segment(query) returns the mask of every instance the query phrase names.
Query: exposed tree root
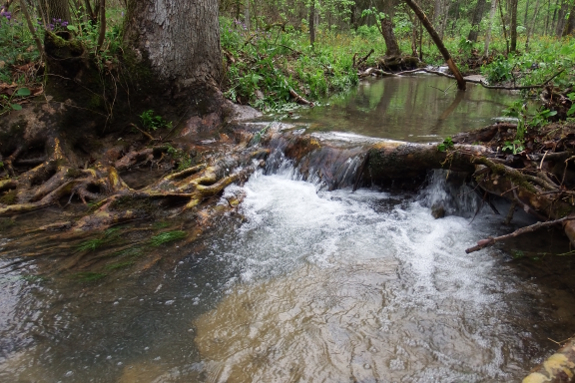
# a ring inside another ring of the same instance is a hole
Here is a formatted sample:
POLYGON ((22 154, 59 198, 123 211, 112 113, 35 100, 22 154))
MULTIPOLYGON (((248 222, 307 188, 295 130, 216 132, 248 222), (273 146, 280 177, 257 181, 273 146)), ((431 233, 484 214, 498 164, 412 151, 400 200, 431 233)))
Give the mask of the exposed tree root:
POLYGON ((567 341, 563 347, 554 354, 548 358, 539 366, 534 369, 527 377, 523 379, 522 383, 569 383, 575 381, 575 338, 572 338, 567 341))

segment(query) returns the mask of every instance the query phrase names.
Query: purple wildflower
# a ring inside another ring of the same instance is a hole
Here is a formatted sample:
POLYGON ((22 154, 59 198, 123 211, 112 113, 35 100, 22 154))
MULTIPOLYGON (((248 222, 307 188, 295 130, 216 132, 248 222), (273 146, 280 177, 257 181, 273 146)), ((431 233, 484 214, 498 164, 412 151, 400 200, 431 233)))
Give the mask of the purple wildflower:
POLYGON ((66 21, 65 21, 61 23, 62 28, 63 27, 67 27, 69 23, 66 21))

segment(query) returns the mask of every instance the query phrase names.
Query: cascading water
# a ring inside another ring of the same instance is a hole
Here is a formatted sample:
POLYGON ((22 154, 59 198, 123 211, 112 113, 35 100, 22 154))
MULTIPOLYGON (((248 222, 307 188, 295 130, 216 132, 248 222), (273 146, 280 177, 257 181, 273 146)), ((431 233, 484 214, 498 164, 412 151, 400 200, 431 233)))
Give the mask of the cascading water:
MULTIPOLYGON (((229 238, 215 243, 212 256, 225 257, 238 272, 238 283, 232 286, 216 308, 195 320, 197 345, 205 363, 208 381, 219 382, 464 382, 510 381, 518 378, 532 361, 521 350, 532 338, 529 320, 530 301, 524 297, 526 291, 534 293, 532 286, 510 276, 498 261, 485 253, 471 257, 465 254, 464 248, 491 232, 489 216, 482 215, 474 224, 457 215, 434 221, 426 204, 441 200, 446 204, 445 173, 436 173, 418 198, 404 198, 370 190, 321 192, 316 185, 293 179, 293 169, 279 174, 257 174, 246 185, 243 211, 247 220, 231 242, 229 238)), ((471 205, 459 206, 467 211, 475 211, 478 201, 467 195, 471 205)))
MULTIPOLYGON (((286 146, 287 135, 267 144, 274 149, 264 168, 252 176, 244 186, 228 186, 221 201, 227 205, 230 195, 244 196, 239 218, 229 216, 217 233, 196 246, 196 251, 169 271, 155 270, 133 279, 107 280, 96 287, 79 288, 77 283, 64 278, 49 281, 25 276, 33 265, 1 261, 0 296, 0 381, 138 382, 514 382, 557 346, 546 338, 564 339, 567 334, 544 324, 561 320, 552 308, 550 294, 531 280, 520 278, 498 250, 486 250, 467 256, 464 250, 478 240, 499 232, 501 219, 482 208, 482 199, 453 174, 439 170, 430 174, 422 191, 397 193, 366 188, 354 190, 366 156, 359 143, 370 138, 340 133, 316 133, 312 139, 333 139, 333 145, 318 145, 295 164, 285 159, 284 151, 299 150, 297 145, 286 146), (438 220, 432 217, 433 206, 441 206, 447 217, 438 220)), ((296 131, 289 139, 298 140, 296 131)))
POLYGON ((240 211, 244 220, 237 230, 225 231, 207 242, 205 250, 183 261, 166 275, 151 274, 136 282, 109 281, 95 291, 70 289, 69 285, 21 279, 16 272, 6 274, 2 282, 0 328, 3 350, 0 359, 0 381, 12 381, 137 382, 499 382, 517 380, 554 345, 541 346, 550 332, 537 324, 543 317, 553 320, 550 310, 539 308, 533 313, 533 303, 546 298, 534 283, 517 278, 504 262, 484 251, 469 257, 463 250, 477 240, 493 233, 500 219, 481 212, 470 224, 470 218, 481 202, 471 189, 446 182, 447 172, 435 172, 419 195, 393 194, 368 189, 328 191, 330 186, 301 180, 318 180, 327 170, 343 183, 353 184, 353 177, 341 177, 359 167, 361 157, 343 156, 330 167, 315 167, 312 159, 297 169, 279 155, 242 187, 230 186, 225 193, 246 195, 240 211), (431 215, 431 206, 440 202, 451 215, 436 221, 431 215))

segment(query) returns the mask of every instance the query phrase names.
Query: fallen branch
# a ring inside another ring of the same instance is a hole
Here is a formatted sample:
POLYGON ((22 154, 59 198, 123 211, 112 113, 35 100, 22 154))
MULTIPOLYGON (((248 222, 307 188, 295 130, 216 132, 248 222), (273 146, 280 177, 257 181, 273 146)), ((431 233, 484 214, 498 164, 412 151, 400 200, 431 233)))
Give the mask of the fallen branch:
POLYGON ((290 95, 296 99, 296 102, 311 106, 312 108, 314 105, 314 103, 307 100, 301 96, 292 88, 290 88, 289 91, 290 91, 290 95))
POLYGON ((380 76, 387 76, 394 77, 398 76, 398 75, 391 72, 384 71, 376 68, 371 67, 362 72, 358 73, 358 77, 362 78, 367 77, 373 74, 376 74, 380 76))
MULTIPOLYGON (((538 85, 520 86, 505 86, 487 85, 483 80, 463 79, 467 82, 481 85, 485 88, 490 89, 513 90, 522 90, 542 88, 544 87, 556 77, 562 73, 563 73, 565 69, 563 69, 556 73, 544 82, 538 85)), ((456 79, 455 77, 446 73, 428 69, 424 68, 419 69, 404 71, 396 73, 396 75, 402 75, 411 74, 419 72, 424 72, 441 76, 446 77, 452 79, 456 79)))
POLYGON ((491 246, 498 242, 504 241, 508 239, 516 237, 523 234, 534 232, 542 228, 548 227, 565 222, 566 221, 575 220, 574 216, 563 217, 563 218, 551 221, 543 222, 538 222, 532 225, 527 226, 519 229, 509 234, 504 235, 496 237, 492 237, 478 241, 476 246, 467 249, 464 251, 468 254, 473 252, 478 251, 486 247, 491 246))
POLYGON ((367 55, 357 61, 357 63, 356 64, 355 60, 357 56, 357 52, 354 56, 353 59, 353 67, 357 67, 366 62, 369 57, 374 53, 374 49, 372 48, 367 55))
POLYGON ((133 123, 129 123, 128 125, 136 129, 142 133, 144 135, 150 140, 152 141, 156 141, 159 140, 155 138, 151 135, 138 127, 138 126, 133 123))

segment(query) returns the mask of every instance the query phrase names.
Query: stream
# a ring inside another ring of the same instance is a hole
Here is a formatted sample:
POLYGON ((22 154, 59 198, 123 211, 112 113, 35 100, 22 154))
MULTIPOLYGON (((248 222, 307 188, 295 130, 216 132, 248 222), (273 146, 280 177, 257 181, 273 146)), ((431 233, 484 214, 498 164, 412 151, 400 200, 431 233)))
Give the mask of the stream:
MULTIPOLYGON (((265 169, 257 171, 244 186, 228 186, 222 199, 236 194, 245 196, 237 214, 228 215, 214 231, 191 250, 176 245, 148 250, 178 260, 129 278, 109 278, 87 283, 63 277, 43 278, 35 262, 12 266, 14 259, 0 259, 0 381, 5 382, 340 382, 516 382, 558 346, 553 342, 572 336, 575 326, 572 274, 575 266, 568 257, 516 257, 520 253, 530 251, 565 252, 569 247, 558 231, 544 231, 508 244, 467 255, 465 249, 481 239, 533 222, 526 214, 517 213, 512 227, 502 228, 503 217, 494 214, 475 191, 439 171, 431 173, 425 187, 416 193, 370 189, 329 191, 320 180, 304 181, 298 170, 278 153, 265 169), (449 214, 443 219, 433 219, 430 207, 440 202, 449 214)), ((425 140, 452 131, 449 123, 433 133, 433 124, 420 124, 426 128, 414 133, 369 132, 339 127, 335 129, 376 137, 403 138, 408 133, 425 140)), ((313 120, 319 109, 296 116, 293 120, 323 133, 339 112, 335 100, 320 123, 313 120)), ((396 79, 371 83, 368 88, 386 87, 396 79)), ((0 249, 11 240, 0 235, 0 249)), ((504 108, 499 103, 491 117, 504 108)), ((474 108, 464 100, 460 100, 462 106, 474 108)))

